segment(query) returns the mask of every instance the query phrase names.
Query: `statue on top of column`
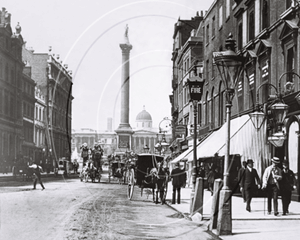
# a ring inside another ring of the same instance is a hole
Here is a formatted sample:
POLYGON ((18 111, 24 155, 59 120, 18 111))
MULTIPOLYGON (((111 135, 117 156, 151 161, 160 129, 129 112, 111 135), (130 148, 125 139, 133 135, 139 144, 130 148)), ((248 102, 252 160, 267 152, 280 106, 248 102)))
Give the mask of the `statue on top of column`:
POLYGON ((124 38, 124 42, 128 44, 129 44, 128 31, 129 29, 128 24, 126 24, 124 38))

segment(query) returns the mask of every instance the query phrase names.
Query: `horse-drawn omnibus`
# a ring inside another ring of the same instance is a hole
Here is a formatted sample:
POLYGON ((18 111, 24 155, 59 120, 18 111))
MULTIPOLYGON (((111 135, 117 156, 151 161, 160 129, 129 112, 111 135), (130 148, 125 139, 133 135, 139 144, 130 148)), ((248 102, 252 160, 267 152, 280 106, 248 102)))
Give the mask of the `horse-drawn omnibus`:
POLYGON ((127 173, 128 193, 128 199, 132 200, 135 184, 141 189, 141 195, 143 194, 143 190, 146 188, 152 189, 153 199, 154 203, 158 203, 158 198, 160 198, 162 204, 164 204, 166 199, 168 183, 169 179, 169 170, 163 167, 164 161, 164 157, 159 155, 153 154, 144 153, 144 154, 137 154, 137 160, 135 163, 128 167, 127 173), (159 192, 159 197, 157 196, 159 192))

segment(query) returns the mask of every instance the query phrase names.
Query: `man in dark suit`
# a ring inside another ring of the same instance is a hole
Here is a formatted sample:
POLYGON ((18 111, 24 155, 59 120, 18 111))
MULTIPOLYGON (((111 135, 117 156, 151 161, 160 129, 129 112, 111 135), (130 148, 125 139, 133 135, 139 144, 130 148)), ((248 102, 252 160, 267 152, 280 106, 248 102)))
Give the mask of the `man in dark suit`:
POLYGON ((172 200, 172 204, 175 204, 176 200, 176 191, 177 193, 177 204, 180 204, 180 200, 181 196, 180 197, 181 187, 183 187, 185 179, 185 170, 180 169, 179 166, 180 166, 178 161, 175 165, 175 168, 171 171, 171 175, 173 188, 172 200))
POLYGON ((244 190, 246 201, 246 210, 249 212, 251 212, 251 208, 250 206, 252 198, 255 192, 260 186, 260 180, 258 175, 256 169, 253 168, 253 161, 252 159, 248 159, 247 162, 247 164, 243 175, 241 179, 241 191, 244 190), (258 188, 257 186, 258 184, 258 188))
POLYGON ((244 201, 245 204, 246 202, 245 192, 241 182, 242 178, 244 175, 245 170, 247 165, 247 162, 245 161, 242 162, 242 167, 239 169, 238 174, 238 181, 240 186, 240 190, 242 195, 242 197, 244 201))
POLYGON ((282 178, 280 186, 282 198, 282 204, 283 214, 281 215, 285 215, 290 212, 287 210, 289 209, 289 205, 291 202, 292 191, 295 189, 296 189, 296 180, 295 175, 293 171, 289 169, 289 162, 286 160, 285 159, 282 163, 283 168, 282 173, 282 178))

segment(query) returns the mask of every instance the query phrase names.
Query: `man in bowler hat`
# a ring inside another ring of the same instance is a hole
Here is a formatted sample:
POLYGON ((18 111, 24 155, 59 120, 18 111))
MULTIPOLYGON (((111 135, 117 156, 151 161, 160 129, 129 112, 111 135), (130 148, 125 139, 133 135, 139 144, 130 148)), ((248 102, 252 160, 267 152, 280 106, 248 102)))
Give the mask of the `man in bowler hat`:
POLYGON ((246 210, 249 212, 251 212, 251 208, 250 204, 255 192, 259 187, 260 189, 260 180, 257 172, 256 169, 253 168, 253 161, 252 159, 248 159, 247 162, 243 175, 242 175, 240 184, 241 188, 241 192, 243 192, 244 190, 246 202, 246 210))
POLYGON ((289 213, 289 205, 291 201, 291 198, 292 192, 295 188, 296 190, 296 182, 295 175, 293 171, 289 169, 289 164, 287 160, 284 160, 282 164, 283 168, 282 173, 282 178, 280 186, 281 187, 282 203, 283 215, 287 215, 285 214, 289 213))
POLYGON ((272 205, 271 201, 273 197, 274 211, 274 215, 277 216, 278 214, 278 202, 279 188, 280 190, 279 183, 282 178, 282 170, 277 166, 281 163, 278 157, 274 157, 271 159, 272 165, 271 165, 265 169, 263 176, 263 184, 262 189, 266 189, 267 193, 268 205, 268 215, 271 215, 272 205))

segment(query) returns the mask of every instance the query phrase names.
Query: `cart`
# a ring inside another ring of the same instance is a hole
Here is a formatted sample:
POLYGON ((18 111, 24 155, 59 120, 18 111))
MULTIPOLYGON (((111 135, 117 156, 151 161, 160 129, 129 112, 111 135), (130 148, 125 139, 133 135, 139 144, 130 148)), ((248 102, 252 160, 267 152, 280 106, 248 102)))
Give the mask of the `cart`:
POLYGON ((153 201, 158 204, 158 191, 160 194, 161 203, 163 204, 165 201, 167 193, 167 188, 168 184, 169 176, 167 169, 163 168, 163 163, 164 159, 161 155, 151 154, 146 153, 137 155, 137 160, 135 164, 128 167, 127 174, 128 192, 127 190, 128 199, 132 200, 135 184, 141 189, 141 197, 144 189, 147 188, 152 189, 153 197, 153 201), (156 189, 156 194, 154 193, 156 189))
POLYGON ((126 166, 125 162, 117 161, 115 161, 111 163, 111 174, 110 174, 113 178, 117 178, 119 183, 125 183, 126 181, 126 166))

